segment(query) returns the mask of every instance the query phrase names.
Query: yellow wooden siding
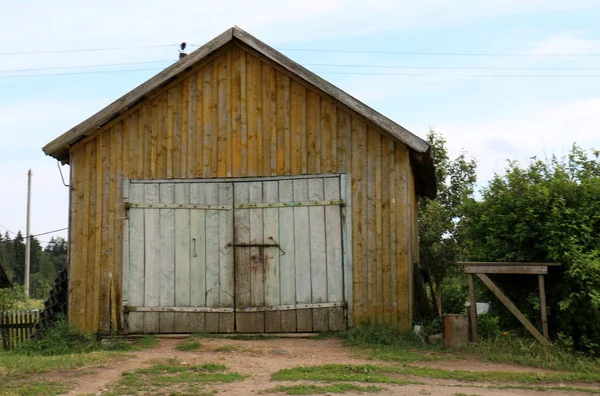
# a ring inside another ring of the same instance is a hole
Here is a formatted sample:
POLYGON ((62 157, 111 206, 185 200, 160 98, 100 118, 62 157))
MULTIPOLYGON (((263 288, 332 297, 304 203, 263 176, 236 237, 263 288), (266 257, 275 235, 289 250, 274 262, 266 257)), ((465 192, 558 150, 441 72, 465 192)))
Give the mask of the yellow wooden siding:
POLYGON ((407 147, 388 138, 376 127, 327 96, 252 52, 236 46, 231 46, 161 90, 72 148, 73 184, 71 223, 71 247, 72 251, 70 317, 72 322, 83 329, 103 333, 120 328, 122 246, 124 210, 121 191, 123 178, 166 179, 342 173, 351 173, 353 287, 354 323, 370 320, 409 330, 411 319, 411 258, 416 255, 414 186, 407 147))

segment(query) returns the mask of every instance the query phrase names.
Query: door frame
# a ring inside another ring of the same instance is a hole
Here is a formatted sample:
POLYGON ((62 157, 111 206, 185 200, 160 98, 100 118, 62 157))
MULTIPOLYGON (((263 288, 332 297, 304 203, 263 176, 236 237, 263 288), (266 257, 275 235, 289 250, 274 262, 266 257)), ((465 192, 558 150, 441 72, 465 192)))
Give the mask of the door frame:
MULTIPOLYGON (((123 230, 122 277, 121 323, 126 326, 126 317, 129 299, 129 211, 125 208, 129 202, 129 190, 132 183, 140 184, 181 183, 233 183, 240 182, 289 180, 336 177, 340 180, 340 197, 343 202, 341 215, 342 227, 342 262, 344 300, 346 304, 345 316, 347 327, 353 327, 353 273, 352 250, 352 230, 351 175, 347 173, 339 173, 337 174, 319 174, 284 176, 238 177, 224 178, 193 178, 171 179, 131 179, 123 178, 122 183, 122 199, 121 203, 124 207, 123 230)), ((128 329, 124 328, 124 332, 128 333, 128 329)), ((234 261, 234 274, 235 272, 235 259, 234 261)))

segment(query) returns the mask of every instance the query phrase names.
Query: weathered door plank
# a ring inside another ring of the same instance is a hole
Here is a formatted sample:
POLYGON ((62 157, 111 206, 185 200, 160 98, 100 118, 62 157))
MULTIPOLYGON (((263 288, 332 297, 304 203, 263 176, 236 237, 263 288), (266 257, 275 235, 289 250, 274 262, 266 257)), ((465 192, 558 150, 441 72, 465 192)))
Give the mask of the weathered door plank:
MULTIPOLYGON (((160 276, 159 306, 164 307, 174 306, 175 302, 175 269, 173 264, 175 255, 175 213, 174 209, 159 209, 160 217, 160 276)), ((165 312, 159 314, 160 318, 159 329, 161 333, 173 333, 175 330, 175 313, 165 312)), ((175 197, 175 186, 170 183, 162 183, 159 185, 160 203, 174 203, 175 197)))
MULTIPOLYGON (((159 277, 160 271, 160 223, 159 210, 153 209, 144 209, 145 257, 145 274, 144 278, 145 284, 144 306, 159 306, 160 300, 159 290, 160 286, 160 281, 159 277)), ((154 313, 148 312, 144 314, 144 331, 148 333, 155 333, 159 332, 159 313, 154 313)), ((159 203, 159 184, 146 184, 144 187, 144 203, 159 203)))
MULTIPOLYGON (((206 307, 206 287, 205 283, 206 265, 206 210, 190 210, 190 217, 191 254, 190 263, 190 305, 193 307, 206 307)), ((190 187, 190 203, 195 204, 206 204, 204 184, 200 183, 193 183, 190 187)), ((205 332, 205 312, 198 312, 190 315, 190 332, 205 332)))
MULTIPOLYGON (((264 268, 265 278, 264 285, 265 305, 269 307, 281 305, 280 290, 280 250, 277 248, 265 248, 264 255, 264 268)), ((280 239, 279 230, 279 208, 272 208, 270 209, 263 209, 263 227, 264 241, 268 243, 279 243, 280 239)), ((277 311, 267 311, 265 314, 265 332, 281 332, 281 312, 277 311)), ((278 202, 278 181, 268 181, 263 183, 263 202, 272 203, 278 202)))
MULTIPOLYGON (((219 277, 219 284, 220 302, 219 307, 230 308, 234 308, 234 274, 233 251, 231 247, 233 240, 233 211, 219 211, 219 266, 220 270, 219 277)), ((219 195, 219 204, 233 205, 233 185, 230 183, 218 183, 219 195)), ((234 331, 234 313, 219 313, 219 332, 224 333, 229 333, 234 331)))
MULTIPOLYGON (((307 304, 312 302, 311 272, 310 263, 309 215, 309 208, 305 207, 295 207, 294 212, 295 263, 296 299, 296 303, 301 304, 307 304)), ((313 331, 312 316, 312 310, 299 310, 297 313, 297 331, 302 332, 313 331)), ((295 201, 308 201, 308 180, 303 179, 293 180, 293 193, 295 201)))
MULTIPOLYGON (((343 288, 342 243, 341 206, 325 206, 325 233, 327 240, 327 247, 326 251, 327 259, 327 301, 344 301, 343 288)), ((328 326, 330 331, 339 331, 344 329, 344 314, 343 307, 328 308, 328 326)), ((334 200, 340 198, 340 179, 324 179, 324 200, 334 200)))
MULTIPOLYGON (((279 238, 278 242, 285 254, 280 256, 279 260, 280 272, 280 297, 282 305, 287 305, 296 304, 296 281, 295 259, 294 214, 294 208, 278 208, 279 234, 279 238)), ((281 332, 296 332, 297 328, 297 318, 295 310, 281 312, 281 332)), ((290 180, 282 180, 278 182, 279 186, 279 202, 291 202, 294 200, 293 193, 293 182, 290 180)))
MULTIPOLYGON (((175 251, 174 264, 175 274, 175 306, 190 307, 190 209, 177 209, 175 212, 175 251)), ((186 313, 175 313, 175 331, 179 333, 190 332, 190 314, 186 313)), ((189 203, 190 191, 190 184, 179 184, 175 186, 175 203, 180 204, 185 204, 189 203)))
MULTIPOLYGON (((250 291, 251 287, 250 280, 250 247, 234 247, 235 259, 235 307, 247 307, 251 305, 250 291)), ((246 244, 250 243, 250 209, 239 209, 234 211, 234 244, 246 244)), ((234 202, 239 203, 249 203, 249 187, 248 183, 239 183, 234 185, 234 202)), ((235 321, 236 331, 241 332, 250 332, 252 328, 251 323, 251 314, 247 313, 237 313, 235 321)))

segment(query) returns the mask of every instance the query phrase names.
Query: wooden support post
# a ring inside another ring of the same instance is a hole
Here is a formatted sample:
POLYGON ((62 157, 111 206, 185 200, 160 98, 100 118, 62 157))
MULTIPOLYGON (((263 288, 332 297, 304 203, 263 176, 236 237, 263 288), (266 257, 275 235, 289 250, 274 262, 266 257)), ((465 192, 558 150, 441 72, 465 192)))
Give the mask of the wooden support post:
POLYGON ((468 274, 469 293, 470 299, 470 305, 469 309, 471 324, 471 330, 472 342, 478 342, 477 321, 476 300, 475 296, 474 279, 473 274, 468 274))
POLYGON ((525 327, 533 336, 535 339, 543 345, 548 345, 549 343, 548 339, 544 337, 518 309, 514 304, 496 285, 487 275, 483 274, 477 274, 478 277, 510 311, 525 327))
POLYGON ((546 339, 549 339, 548 325, 547 320, 547 313, 546 300, 544 280, 544 275, 540 274, 538 277, 539 293, 540 301, 541 323, 542 321, 543 334, 546 339))

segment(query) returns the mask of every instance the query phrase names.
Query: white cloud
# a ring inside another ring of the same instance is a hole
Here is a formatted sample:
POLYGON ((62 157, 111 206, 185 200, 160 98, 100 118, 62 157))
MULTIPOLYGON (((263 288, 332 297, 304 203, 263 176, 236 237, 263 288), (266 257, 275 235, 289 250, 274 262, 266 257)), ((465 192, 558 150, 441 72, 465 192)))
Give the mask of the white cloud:
POLYGON ((600 148, 600 111, 600 97, 565 103, 548 103, 513 114, 498 113, 496 117, 482 122, 451 123, 444 125, 437 125, 436 129, 446 137, 452 154, 455 155, 465 149, 469 155, 475 156, 479 164, 478 169, 480 184, 484 184, 496 173, 502 173, 509 159, 519 161, 523 164, 527 164, 533 156, 543 159, 549 158, 553 155, 562 156, 568 153, 574 142, 585 149, 600 148))

